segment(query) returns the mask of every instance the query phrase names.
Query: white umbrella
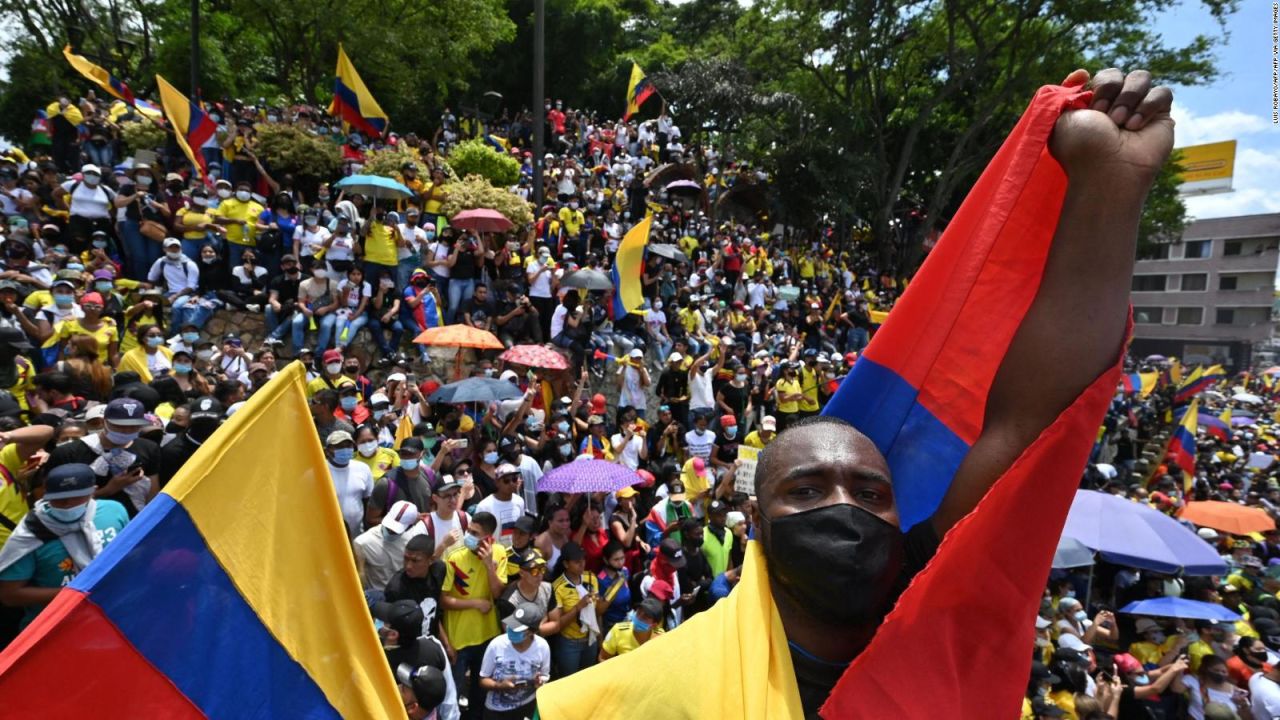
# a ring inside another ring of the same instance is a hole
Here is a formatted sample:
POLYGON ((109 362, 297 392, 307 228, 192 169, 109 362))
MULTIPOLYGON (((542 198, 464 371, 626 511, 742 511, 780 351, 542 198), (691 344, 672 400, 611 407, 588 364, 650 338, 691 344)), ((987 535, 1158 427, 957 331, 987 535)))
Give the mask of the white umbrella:
POLYGON ((1232 400, 1236 402, 1240 402, 1248 404, 1261 404, 1262 400, 1259 396, 1249 393, 1245 393, 1238 393, 1232 396, 1232 400))

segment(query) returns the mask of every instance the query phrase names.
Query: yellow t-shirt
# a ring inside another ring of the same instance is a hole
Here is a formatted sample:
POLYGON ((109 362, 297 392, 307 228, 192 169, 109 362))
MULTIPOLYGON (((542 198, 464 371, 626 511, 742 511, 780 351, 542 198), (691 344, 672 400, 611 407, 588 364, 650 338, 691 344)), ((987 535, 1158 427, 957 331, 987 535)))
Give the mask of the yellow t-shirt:
POLYGON ((1157 645, 1153 643, 1145 641, 1140 641, 1132 643, 1128 652, 1145 665, 1153 665, 1158 664, 1161 659, 1173 646, 1176 641, 1176 637, 1168 637, 1162 645, 1157 645))
POLYGON ((446 189, 447 183, 437 185, 433 183, 426 186, 422 193, 425 201, 424 211, 429 214, 438 215, 445 199, 446 189))
MULTIPOLYGON (((8 389, 24 412, 30 410, 26 394, 34 389, 32 378, 36 372, 30 360, 24 356, 19 355, 15 357, 16 375, 16 380, 8 389)), ((4 541, 0 541, 1 546, 4 541)))
POLYGON ((364 242, 364 261, 387 266, 395 266, 398 262, 397 257, 395 236, 387 224, 379 222, 374 222, 364 242))
POLYGON ((583 213, 579 210, 575 210, 568 207, 564 207, 559 210, 558 216, 567 233, 571 236, 576 236, 580 231, 585 221, 583 213))
POLYGON ((1048 694, 1048 699, 1059 708, 1064 711, 1063 720, 1078 720, 1075 710, 1075 702, 1073 693, 1069 690, 1063 688, 1062 690, 1052 691, 1048 694))
POLYGON ((307 395, 308 399, 312 397, 319 392, 326 389, 337 389, 345 385, 354 385, 355 381, 344 375, 327 383, 323 375, 308 382, 307 387, 307 395))
POLYGON ((804 396, 800 403, 801 410, 811 412, 815 412, 819 409, 818 394, 818 376, 816 372, 811 370, 806 366, 800 369, 800 377, 801 391, 804 396))
MULTIPOLYGON (((562 612, 567 612, 578 603, 580 595, 578 588, 583 587, 587 589, 588 593, 599 593, 598 579, 592 574, 584 571, 581 577, 581 585, 574 585, 562 574, 553 584, 553 595, 556 605, 562 612)), ((567 639, 577 640, 587 637, 588 631, 583 622, 579 620, 564 627, 560 634, 567 639)))
MULTIPOLYGON (((603 650, 614 656, 622 655, 637 649, 640 645, 634 635, 632 623, 628 621, 624 621, 613 626, 604 639, 602 646, 603 650)), ((663 633, 662 626, 654 626, 652 630, 653 634, 650 638, 651 639, 663 633)))
POLYGON ((694 333, 697 329, 699 324, 696 315, 696 311, 686 308, 682 308, 677 311, 677 318, 684 328, 686 333, 694 333))
MULTIPOLYGON (((29 510, 25 497, 16 483, 16 478, 24 465, 18 453, 18 443, 10 443, 0 450, 0 463, 3 467, 0 477, 0 514, 15 524, 21 521, 29 510)), ((0 547, 4 544, 12 532, 4 525, 0 523, 0 547)))
POLYGON ((92 331, 84 327, 78 318, 70 318, 58 324, 54 337, 59 342, 67 340, 76 335, 92 335, 98 342, 99 359, 103 364, 110 364, 110 344, 119 342, 119 334, 114 319, 107 317, 102 317, 98 329, 92 331))
MULTIPOLYGON (((254 246, 257 232, 255 224, 264 209, 262 205, 252 200, 243 203, 234 197, 223 201, 213 212, 214 216, 237 221, 245 221, 249 224, 243 227, 237 223, 225 226, 227 240, 236 244, 254 246)), ((287 238, 285 243, 286 247, 291 247, 292 238, 287 238)))
POLYGON ((743 439, 743 444, 749 447, 760 449, 764 449, 768 443, 776 439, 776 433, 767 440, 763 439, 759 430, 753 430, 743 439))
MULTIPOLYGON (((456 610, 444 610, 443 619, 445 630, 453 646, 457 649, 479 645, 499 634, 499 618, 489 585, 488 569, 480 557, 465 547, 460 546, 448 553, 445 559, 446 573, 442 591, 450 597, 466 600, 484 599, 492 602, 489 611, 484 613, 474 609, 456 610)), ((495 542, 492 547, 497 559, 496 573, 499 578, 508 576, 507 559, 508 555, 505 546, 495 542)))
POLYGON ((206 230, 200 229, 200 225, 213 222, 213 215, 208 211, 201 211, 194 207, 180 209, 177 215, 180 226, 184 228, 183 233, 183 238, 189 240, 203 240, 206 236, 206 230))
POLYGON ((801 393, 801 386, 799 380, 795 379, 789 381, 784 378, 777 380, 775 387, 775 392, 778 412, 783 413, 794 413, 799 411, 799 402, 794 400, 788 401, 783 401, 783 394, 790 394, 792 395, 801 393))
POLYGON ((391 469, 399 466, 399 456, 397 452, 389 448, 379 447, 371 457, 366 458, 357 451, 353 459, 369 467, 375 481, 380 479, 391 469))
POLYGON ((679 239, 677 243, 681 250, 692 260, 692 256, 698 245, 697 239, 689 235, 685 235, 679 239))
POLYGON ((1198 672, 1201 662, 1205 656, 1214 654, 1213 648, 1207 643, 1199 640, 1188 645, 1187 650, 1189 661, 1189 665, 1191 672, 1198 672))
POLYGON ((804 279, 813 279, 815 275, 815 269, 813 261, 806 256, 800 259, 797 264, 800 277, 804 279))

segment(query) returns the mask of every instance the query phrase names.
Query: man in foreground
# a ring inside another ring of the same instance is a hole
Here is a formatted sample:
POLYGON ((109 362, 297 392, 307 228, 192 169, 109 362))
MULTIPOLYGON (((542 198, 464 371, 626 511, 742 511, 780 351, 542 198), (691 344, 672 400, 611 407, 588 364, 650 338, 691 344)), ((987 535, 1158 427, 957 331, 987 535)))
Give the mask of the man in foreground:
MULTIPOLYGON (((1020 454, 1121 355, 1139 215, 1148 189, 1172 148, 1171 91, 1152 87, 1148 72, 1124 74, 1112 68, 1097 75, 1091 108, 1064 113, 1058 120, 1048 147, 1068 178, 1059 221, 1037 293, 999 367, 987 399, 983 425, 932 517, 902 532, 887 461, 868 438, 842 421, 821 417, 781 433, 761 454, 756 475, 755 543, 751 543, 741 586, 766 583, 762 591, 730 599, 675 631, 622 658, 543 689, 538 695, 541 716, 550 720, 583 716, 571 699, 608 673, 616 689, 606 705, 586 710, 610 715, 611 709, 644 711, 649 696, 661 696, 669 717, 695 716, 707 701, 695 693, 659 692, 665 674, 651 671, 670 657, 668 645, 681 648, 691 666, 723 657, 722 669, 708 671, 723 716, 741 717, 746 707, 764 707, 813 718, 851 661, 867 647, 907 582, 930 559, 942 536, 971 511, 1020 454), (743 681, 757 672, 796 679, 790 687, 743 681), (739 621, 762 617, 775 619, 770 627, 745 626, 739 621), (675 635, 682 645, 664 639, 675 635)), ((1088 73, 1076 70, 1063 85, 1078 86, 1088 80, 1088 73)))

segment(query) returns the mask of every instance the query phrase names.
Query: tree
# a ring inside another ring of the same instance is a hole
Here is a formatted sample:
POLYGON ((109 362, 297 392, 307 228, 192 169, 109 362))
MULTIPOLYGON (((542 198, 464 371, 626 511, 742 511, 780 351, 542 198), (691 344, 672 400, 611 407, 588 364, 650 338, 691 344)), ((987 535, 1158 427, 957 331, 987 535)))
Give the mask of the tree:
POLYGON ((482 177, 495 187, 510 188, 519 181, 520 171, 520 163, 509 155, 495 150, 484 141, 478 139, 463 142, 454 147, 449 155, 448 164, 459 176, 466 177, 472 175, 477 175, 482 177))

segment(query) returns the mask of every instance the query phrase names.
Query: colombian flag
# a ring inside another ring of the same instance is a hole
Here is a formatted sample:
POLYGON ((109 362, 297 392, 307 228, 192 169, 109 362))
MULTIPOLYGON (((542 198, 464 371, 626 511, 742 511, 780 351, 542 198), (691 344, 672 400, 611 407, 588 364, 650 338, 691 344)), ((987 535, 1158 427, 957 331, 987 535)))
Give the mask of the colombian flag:
POLYGON ((1230 440, 1231 424, 1231 411, 1228 407, 1220 416, 1216 416, 1206 413, 1200 413, 1198 419, 1199 424, 1205 428, 1206 433, 1225 442, 1230 440))
POLYGON ((1191 404, 1183 415, 1170 440, 1166 455, 1183 471, 1184 479, 1184 491, 1190 491, 1195 469, 1196 445, 1196 435, 1198 415, 1198 398, 1191 400, 1191 404))
POLYGON ((156 78, 161 104, 173 130, 178 143, 203 180, 207 175, 207 165, 200 148, 217 133, 217 125, 197 104, 192 102, 163 78, 157 74, 156 78))
POLYGON ((6 717, 78 718, 91 706, 110 717, 161 718, 404 718, 404 709, 364 601, 333 486, 307 407, 304 367, 294 362, 251 398, 196 454, 166 488, 0 656, 0 688, 6 717))
POLYGON ((1155 372, 1149 372, 1147 373, 1127 373, 1122 375, 1121 382, 1125 394, 1132 394, 1137 393, 1143 398, 1147 397, 1155 388, 1160 375, 1155 372))
POLYGON ((1226 374, 1224 369, 1219 365, 1215 365, 1206 370, 1198 365, 1191 373, 1179 386, 1175 394, 1174 400, 1175 404, 1183 404, 1202 392, 1210 388, 1219 381, 1225 378, 1226 374))
MULTIPOLYGON (((1068 186, 1064 172, 1046 147, 1054 125, 1065 110, 1086 107, 1093 94, 1080 88, 1043 87, 978 181, 892 313, 825 410, 850 421, 877 443, 891 468, 903 530, 931 516, 972 444, 978 439, 995 374, 1036 295, 1068 186)), ((1098 429, 1121 377, 1118 365, 1101 374, 1042 434, 991 488, 976 509, 948 532, 931 564, 913 580, 866 649, 851 663, 822 709, 823 718, 928 718, 946 712, 966 718, 1014 716, 1023 698, 1031 662, 1035 618, 1056 545, 1098 429)), ((769 588, 764 557, 755 541, 748 543, 740 582, 729 597, 637 650, 542 687, 537 698, 543 720, 575 720, 591 717, 729 717, 756 720, 800 716, 800 701, 786 636, 769 588), (665 675, 660 685, 653 680, 675 653, 710 672, 665 675)))
POLYGON ((329 108, 330 114, 341 119, 349 125, 370 136, 382 137, 388 125, 388 117, 378 104, 363 82, 340 44, 339 47, 333 99, 329 108))
POLYGON ((611 272, 614 289, 612 310, 614 319, 619 320, 629 313, 638 313, 644 300, 642 293, 641 274, 643 270, 645 249, 648 242, 653 215, 648 215, 628 231, 619 245, 611 272))
POLYGON ((64 56, 71 66, 88 79, 113 96, 131 105, 135 104, 134 95, 126 83, 110 74, 107 70, 93 63, 82 56, 72 53, 71 48, 68 44, 63 51, 64 56))
POLYGON ((638 111, 640 107, 655 90, 653 86, 639 66, 634 61, 627 89, 626 104, 626 110, 623 120, 627 120, 638 111))

